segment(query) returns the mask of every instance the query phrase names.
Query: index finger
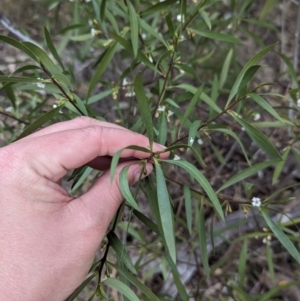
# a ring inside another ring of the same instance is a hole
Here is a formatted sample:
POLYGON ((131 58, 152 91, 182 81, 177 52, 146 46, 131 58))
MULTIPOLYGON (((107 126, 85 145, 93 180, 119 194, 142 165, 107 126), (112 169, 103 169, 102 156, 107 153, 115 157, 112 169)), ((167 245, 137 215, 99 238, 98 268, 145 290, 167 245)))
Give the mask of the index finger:
MULTIPOLYGON (((31 159, 33 154, 38 163, 39 161, 42 174, 49 179, 56 181, 66 174, 67 170, 74 169, 82 166, 100 156, 112 156, 120 150, 130 145, 134 145, 149 149, 149 139, 145 136, 130 131, 117 128, 105 127, 96 125, 83 128, 63 131, 19 141, 14 144, 24 143, 27 147, 22 149, 27 153, 31 159)), ((130 149, 124 149, 121 155, 122 158, 130 157, 141 158, 148 158, 150 154, 142 151, 130 149)), ((153 152, 161 151, 165 148, 157 143, 153 143, 153 152)), ((160 155, 162 159, 167 158, 170 154, 167 152, 160 155)), ((36 168, 36 163, 34 167, 36 168)))

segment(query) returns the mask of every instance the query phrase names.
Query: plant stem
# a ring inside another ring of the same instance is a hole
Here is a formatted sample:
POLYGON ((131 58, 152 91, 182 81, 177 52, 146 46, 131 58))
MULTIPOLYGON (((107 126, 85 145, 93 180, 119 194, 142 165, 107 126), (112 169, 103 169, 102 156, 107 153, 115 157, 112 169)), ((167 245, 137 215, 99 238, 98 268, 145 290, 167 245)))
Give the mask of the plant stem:
MULTIPOLYGON (((109 240, 106 246, 105 252, 102 258, 101 258, 98 270, 98 286, 101 280, 101 277, 104 266, 107 259, 108 253, 110 247, 110 243, 109 240)), ((116 215, 112 228, 109 232, 114 232, 115 229, 121 213, 124 205, 124 201, 119 207, 117 211, 116 215)))
POLYGON ((60 84, 55 80, 51 74, 45 67, 42 63, 41 66, 44 71, 51 80, 56 87, 60 90, 65 97, 78 111, 82 116, 86 116, 85 115, 82 111, 77 105, 72 98, 68 95, 60 84))
MULTIPOLYGON (((197 131, 201 130, 201 129, 214 121, 226 113, 239 102, 245 98, 246 96, 241 97, 243 98, 238 99, 226 108, 221 112, 215 116, 205 123, 204 123, 198 127, 197 131)), ((178 143, 178 142, 183 140, 187 138, 188 138, 188 134, 186 134, 175 141, 169 145, 167 146, 169 147, 173 145, 178 143)))
POLYGON ((0 114, 15 120, 26 125, 28 125, 31 123, 22 120, 14 116, 7 113, 3 112, 0 111, 0 114))

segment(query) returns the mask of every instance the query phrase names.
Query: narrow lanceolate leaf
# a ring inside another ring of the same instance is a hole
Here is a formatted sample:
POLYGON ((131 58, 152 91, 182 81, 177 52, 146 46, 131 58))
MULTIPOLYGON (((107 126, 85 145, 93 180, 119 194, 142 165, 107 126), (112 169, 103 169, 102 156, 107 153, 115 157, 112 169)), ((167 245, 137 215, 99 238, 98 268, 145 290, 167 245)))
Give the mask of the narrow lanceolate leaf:
POLYGON ((201 30, 191 29, 194 33, 209 39, 217 40, 229 43, 240 44, 243 42, 241 40, 230 35, 228 35, 216 32, 213 32, 209 30, 201 30))
POLYGON ((139 209, 138 205, 133 197, 129 187, 128 180, 128 170, 130 166, 131 165, 127 166, 126 166, 121 170, 119 178, 119 184, 122 194, 128 203, 135 209, 139 211, 139 209))
POLYGON ((184 114, 182 124, 183 125, 188 118, 190 114, 194 111, 195 111, 195 107, 204 89, 204 84, 202 84, 197 90, 191 100, 184 114))
POLYGON ((299 265, 300 263, 300 254, 296 247, 278 225, 262 210, 262 214, 267 224, 271 230, 277 238, 290 254, 297 262, 299 265))
POLYGON ((131 35, 131 39, 134 55, 135 58, 137 56, 138 48, 138 42, 139 24, 137 14, 133 6, 129 0, 127 2, 127 3, 129 14, 130 25, 131 35))
POLYGON ((233 49, 231 48, 227 55, 222 68, 220 78, 220 88, 219 86, 220 90, 224 85, 227 79, 228 74, 229 70, 230 63, 231 63, 233 53, 233 49))
POLYGON ((239 283, 241 287, 244 287, 244 281, 246 272, 247 254, 248 245, 247 238, 245 238, 243 244, 242 249, 240 255, 238 269, 239 279, 239 283))
POLYGON ((226 188, 227 188, 238 182, 239 182, 255 174, 259 171, 270 166, 279 162, 279 160, 271 160, 273 161, 269 161, 256 164, 252 166, 241 171, 232 177, 227 181, 218 189, 217 194, 226 188))
POLYGON ((284 159, 277 164, 273 174, 272 180, 272 184, 274 185, 278 179, 281 173, 283 168, 286 164, 286 161, 288 157, 291 148, 289 145, 284 151, 282 155, 282 159, 284 159))
POLYGON ((144 299, 148 301, 160 301, 153 292, 137 279, 137 277, 133 275, 121 267, 117 265, 111 263, 107 261, 106 263, 114 268, 127 279, 143 293, 145 297, 144 299))
POLYGON ((213 206, 220 217, 223 221, 225 220, 223 211, 220 203, 213 189, 206 178, 203 175, 195 166, 186 161, 174 160, 166 160, 163 162, 166 162, 170 164, 176 165, 186 170, 201 186, 211 201, 213 206))
POLYGON ((33 59, 34 61, 39 62, 39 61, 36 55, 29 49, 26 46, 14 39, 6 36, 0 35, 0 41, 4 41, 2 42, 9 44, 14 47, 20 50, 24 53, 26 53, 29 57, 33 59))
POLYGON ((164 175, 162 171, 161 166, 155 158, 155 165, 157 184, 157 194, 159 209, 160 217, 162 225, 163 234, 165 239, 167 249, 174 263, 176 262, 176 250, 174 233, 173 214, 173 210, 170 202, 169 195, 166 184, 164 175))
POLYGON ((173 275, 174 282, 177 288, 180 298, 181 301, 188 301, 189 299, 189 297, 186 291, 186 289, 182 282, 181 281, 177 266, 174 263, 170 257, 170 256, 167 255, 165 258, 170 268, 173 275))
POLYGON ((46 40, 47 45, 53 56, 59 64, 61 67, 63 71, 64 69, 64 67, 62 62, 52 41, 50 34, 47 28, 45 26, 44 28, 44 32, 46 40))
POLYGON ((119 160, 123 151, 127 149, 129 149, 143 152, 151 154, 151 152, 149 149, 133 145, 130 145, 116 152, 112 159, 110 169, 110 177, 111 183, 114 177, 119 160))
POLYGON ((92 280, 92 279, 96 277, 97 274, 95 273, 91 275, 74 291, 70 297, 65 300, 70 301, 72 301, 76 299, 76 298, 83 290, 92 280))
POLYGON ((41 83, 41 80, 36 79, 38 78, 28 77, 9 76, 2 74, 0 76, 0 82, 7 83, 41 83))
POLYGON ((51 75, 61 73, 61 69, 56 65, 53 62, 45 51, 39 47, 32 43, 28 42, 23 42, 22 44, 32 51, 31 52, 35 54, 41 64, 45 67, 47 71, 49 71, 51 75))
POLYGON ((116 289, 117 290, 123 295, 127 297, 130 301, 140 301, 140 300, 134 292, 125 284, 119 280, 115 278, 106 278, 102 283, 116 289))
POLYGON ((132 263, 130 258, 126 250, 125 251, 125 247, 121 242, 117 236, 114 232, 110 231, 107 236, 108 239, 111 246, 114 250, 116 254, 118 261, 124 264, 133 274, 137 274, 137 272, 133 264, 132 263))
POLYGON ((193 122, 191 126, 189 131, 188 142, 189 146, 192 146, 195 140, 196 135, 198 131, 199 126, 200 128, 201 121, 199 120, 197 120, 193 122))
POLYGON ((64 106, 60 106, 44 114, 37 119, 31 124, 25 128, 25 130, 14 140, 18 140, 22 138, 27 136, 32 133, 43 125, 49 121, 55 116, 56 116, 63 107, 64 106))
POLYGON ((209 276, 210 272, 209 264, 208 259, 207 246, 206 241, 207 243, 206 236, 207 238, 205 226, 204 209, 202 201, 201 203, 201 207, 199 213, 198 227, 199 241, 200 250, 201 258, 204 269, 207 278, 209 276))
POLYGON ((115 42, 106 50, 105 54, 102 58, 98 65, 97 69, 90 82, 89 89, 88 87, 87 100, 90 96, 92 91, 95 87, 101 77, 111 61, 117 49, 118 44, 115 42))
POLYGON ((275 47, 275 44, 265 48, 248 61, 241 71, 236 80, 230 92, 226 106, 227 107, 228 107, 231 101, 237 93, 238 92, 242 81, 248 69, 257 64, 260 59, 275 47))
POLYGON ((152 118, 149 106, 149 103, 144 90, 142 79, 142 72, 138 73, 134 81, 134 88, 139 107, 143 121, 144 125, 145 125, 149 140, 150 144, 150 149, 152 149, 152 146, 154 138, 153 127, 152 118))
POLYGON ((188 186, 186 185, 184 185, 184 193, 185 209, 187 224, 188 230, 191 235, 192 232, 192 209, 191 196, 191 192, 188 186))
POLYGON ((245 130, 253 141, 254 142, 268 155, 269 155, 271 159, 278 160, 282 160, 280 154, 273 144, 271 142, 267 136, 257 129, 251 125, 243 119, 239 118, 236 114, 237 113, 230 112, 230 113, 234 118, 237 121, 243 126, 245 130))
POLYGON ((264 100, 260 95, 253 93, 252 92, 249 96, 259 105, 275 118, 283 123, 284 123, 284 121, 267 101, 264 100))

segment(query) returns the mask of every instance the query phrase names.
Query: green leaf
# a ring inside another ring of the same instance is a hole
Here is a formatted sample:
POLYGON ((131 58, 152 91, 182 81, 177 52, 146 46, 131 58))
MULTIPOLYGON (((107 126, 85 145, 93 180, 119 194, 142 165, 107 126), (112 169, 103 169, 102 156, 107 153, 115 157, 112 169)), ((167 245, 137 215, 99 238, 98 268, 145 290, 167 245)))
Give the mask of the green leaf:
POLYGON ((100 11, 100 18, 101 22, 103 22, 106 14, 106 2, 107 2, 106 0, 102 0, 101 2, 100 11))
POLYGON ((156 159, 154 159, 155 168, 156 172, 157 184, 157 196, 159 208, 160 217, 162 225, 163 234, 165 239, 167 249, 174 263, 176 263, 176 250, 174 232, 173 213, 173 209, 170 202, 169 195, 166 184, 164 175, 160 165, 156 159))
POLYGON ((265 3, 260 12, 259 19, 261 20, 265 19, 266 15, 273 9, 275 8, 277 3, 278 3, 278 0, 266 0, 265 3))
POLYGON ((272 250, 268 243, 266 245, 266 254, 268 266, 269 274, 273 284, 275 284, 275 277, 274 268, 273 257, 272 250))
POLYGON ((137 279, 137 277, 128 272, 124 269, 119 266, 118 266, 107 261, 106 262, 107 264, 113 267, 121 274, 126 278, 142 292, 145 296, 147 301, 160 301, 150 289, 149 289, 137 279))
POLYGON ((199 35, 209 39, 217 40, 229 43, 239 44, 243 44, 241 40, 230 35, 223 34, 218 32, 213 32, 209 30, 205 30, 203 29, 201 30, 191 29, 193 32, 199 35))
POLYGON ((88 99, 90 96, 92 91, 95 87, 99 81, 99 80, 108 66, 114 56, 115 53, 117 49, 117 45, 118 45, 115 41, 105 52, 105 53, 102 58, 98 65, 97 69, 90 82, 90 84, 88 90, 86 99, 88 99))
MULTIPOLYGON (((160 232, 158 226, 150 219, 140 212, 135 210, 133 212, 136 217, 150 229, 154 232, 160 235, 160 232)), ((149 201, 151 202, 152 201, 149 197, 149 201)))
POLYGON ((49 121, 55 116, 56 116, 63 107, 63 104, 62 106, 58 106, 58 107, 42 115, 38 118, 31 124, 25 128, 23 132, 15 139, 15 141, 27 136, 32 133, 43 125, 49 121))
POLYGON ((31 50, 31 52, 35 54, 39 61, 46 69, 51 75, 61 73, 61 71, 59 67, 55 65, 46 52, 39 47, 32 43, 28 42, 23 42, 22 44, 26 47, 31 50))
POLYGON ((277 164, 273 174, 272 181, 272 185, 274 185, 278 179, 281 173, 283 168, 286 164, 287 159, 291 148, 289 145, 284 151, 282 155, 282 159, 284 159, 277 164))
POLYGON ((117 236, 113 231, 110 231, 107 236, 109 242, 111 246, 114 250, 116 254, 117 258, 119 262, 124 264, 128 269, 131 272, 136 275, 138 273, 137 272, 134 266, 131 261, 130 257, 125 249, 125 247, 121 242, 117 236))
MULTIPOLYGON (((3 89, 10 100, 15 111, 16 107, 16 99, 13 88, 11 83, 9 84, 5 84, 5 82, 3 82, 4 84, 0 89, 1 92, 3 89)), ((0 82, 2 82, 1 78, 2 76, 6 77, 2 71, 0 71, 0 82)))
POLYGON ((64 70, 64 66, 61 60, 53 43, 49 32, 47 28, 45 26, 44 28, 44 32, 46 40, 47 45, 53 56, 59 64, 61 66, 62 70, 64 70))
POLYGON ((142 74, 140 71, 135 78, 134 83, 134 88, 139 107, 143 121, 144 124, 147 132, 150 144, 150 149, 152 149, 152 147, 154 139, 153 127, 152 118, 149 106, 149 103, 144 90, 142 78, 142 74))
MULTIPOLYGON (((202 100, 210 107, 214 110, 219 113, 223 112, 222 111, 213 101, 205 92, 202 92, 200 96, 201 101, 202 100)), ((185 84, 180 84, 174 87, 178 88, 183 89, 193 94, 195 94, 197 90, 198 89, 192 86, 193 85, 185 84)))
POLYGON ((139 209, 138 205, 132 195, 129 187, 128 178, 128 170, 131 165, 127 165, 129 166, 126 166, 121 170, 119 178, 119 184, 122 194, 128 203, 135 209, 139 211, 139 209))
POLYGON ((158 143, 162 145, 165 145, 167 138, 167 132, 168 128, 166 115, 164 114, 160 114, 160 121, 159 132, 158 143))
POLYGON ((112 287, 119 291, 122 295, 126 296, 129 300, 134 301, 140 301, 140 300, 134 292, 126 285, 117 279, 115 278, 113 278, 109 277, 111 278, 106 278, 102 283, 104 284, 112 287))
POLYGON ((242 249, 240 255, 238 266, 239 283, 240 287, 244 287, 244 283, 246 271, 247 255, 248 243, 247 238, 245 238, 243 244, 242 249))
MULTIPOLYGON (((168 8, 171 4, 174 4, 178 1, 176 0, 165 0, 167 1, 159 2, 158 4, 150 6, 150 7, 142 12, 141 15, 144 16, 158 12, 163 10, 167 10, 168 8)), ((150 1, 149 3, 151 3, 150 1)))
POLYGON ((180 277, 180 273, 179 275, 178 269, 174 262, 172 261, 171 257, 167 255, 165 258, 168 263, 169 267, 170 266, 174 281, 175 284, 178 290, 179 295, 181 299, 179 300, 184 301, 188 301, 189 299, 189 297, 186 291, 186 289, 184 285, 182 283, 180 277))
POLYGON ((83 290, 92 280, 92 279, 96 277, 97 274, 95 273, 91 275, 85 280, 83 282, 72 294, 66 301, 72 301, 76 299, 77 297, 83 290))
POLYGON ((208 181, 198 169, 193 165, 188 162, 184 161, 176 160, 164 160, 164 162, 171 164, 176 165, 186 170, 201 186, 208 196, 212 203, 216 211, 220 217, 223 222, 224 220, 224 215, 221 204, 220 203, 214 191, 208 181))
MULTIPOLYGON (((204 89, 204 84, 202 84, 197 90, 191 100, 184 114, 181 127, 184 126, 185 121, 187 120, 190 114, 194 111, 195 111, 195 107, 204 89)), ((180 134, 180 129, 179 132, 180 134)))
POLYGON ((201 207, 198 214, 199 214, 198 219, 199 219, 198 224, 199 243, 200 249, 201 258, 205 273, 205 276, 208 278, 210 274, 210 271, 208 259, 207 247, 206 242, 207 244, 206 236, 207 238, 206 233, 205 224, 204 211, 203 202, 201 202, 201 207))
POLYGON ((200 11, 201 16, 209 29, 210 31, 212 27, 211 22, 209 18, 207 13, 203 10, 200 11))
POLYGON ((4 41, 2 42, 9 44, 14 47, 20 50, 34 60, 34 61, 39 62, 39 61, 36 55, 22 43, 21 43, 14 39, 6 36, 0 35, 0 41, 4 41))
POLYGON ((271 230, 283 246, 289 253, 297 262, 299 265, 300 263, 300 254, 299 252, 291 241, 277 224, 262 210, 262 214, 267 224, 271 230))
POLYGON ((185 206, 185 211, 187 223, 188 230, 191 236, 192 232, 192 209, 191 196, 191 192, 188 186, 186 185, 183 186, 184 190, 184 194, 185 206))
POLYGON ((241 71, 236 80, 230 92, 230 94, 227 101, 226 107, 228 107, 231 101, 238 92, 242 81, 248 69, 257 64, 259 60, 275 47, 276 44, 274 44, 267 47, 262 50, 252 58, 248 61, 241 71))
POLYGON ((293 82, 293 86, 291 87, 295 88, 299 87, 298 80, 297 72, 296 71, 294 67, 292 62, 291 61, 286 55, 282 53, 278 53, 278 54, 284 62, 286 65, 288 69, 289 75, 290 75, 293 82))
POLYGON ((201 121, 199 120, 194 120, 192 124, 189 131, 188 142, 189 146, 192 146, 194 142, 196 136, 198 132, 198 128, 200 127, 201 121))
POLYGON ((114 177, 119 160, 123 151, 126 149, 136 150, 139 151, 151 154, 151 152, 149 149, 133 145, 129 145, 129 146, 122 149, 116 152, 114 156, 112 158, 110 169, 110 179, 112 183, 114 177))
POLYGON ((220 76, 220 84, 219 89, 221 89, 224 85, 227 79, 229 68, 232 58, 233 52, 233 48, 231 48, 227 55, 222 68, 220 76))
POLYGON ((268 102, 263 99, 260 95, 253 93, 252 92, 249 96, 259 105, 275 118, 281 122, 284 123, 284 121, 278 114, 269 104, 268 102))
POLYGON ((131 34, 131 41, 134 55, 135 59, 137 57, 138 49, 138 43, 139 25, 138 18, 135 10, 133 6, 129 0, 126 2, 128 7, 129 13, 130 28, 131 34))
POLYGON ((259 163, 258 163, 241 171, 235 175, 233 176, 228 180, 220 187, 216 193, 218 193, 234 184, 243 180, 255 174, 259 171, 270 166, 279 162, 279 160, 273 160, 265 162, 259 163))
POLYGON ((276 160, 282 160, 282 159, 279 152, 278 151, 270 141, 267 136, 244 120, 244 119, 239 118, 234 112, 229 112, 234 118, 237 121, 243 126, 245 130, 253 141, 254 142, 268 155, 269 155, 271 159, 276 160))
POLYGON ((158 40, 167 48, 168 48, 168 46, 161 34, 158 33, 155 29, 142 19, 140 17, 139 22, 140 26, 151 35, 155 37, 158 40))
POLYGON ((12 76, 0 75, 0 82, 9 83, 41 83, 41 80, 38 79, 33 77, 24 77, 12 76))
POLYGON ((227 128, 223 127, 219 125, 210 124, 209 127, 208 125, 209 130, 222 132, 231 136, 237 141, 240 146, 242 150, 246 160, 249 166, 250 165, 251 167, 251 163, 249 159, 248 158, 247 153, 240 139, 234 132, 227 128))
POLYGON ((93 170, 93 168, 89 167, 87 167, 85 171, 83 173, 78 179, 78 180, 73 183, 70 193, 72 194, 73 192, 81 186, 86 179, 91 173, 93 170))

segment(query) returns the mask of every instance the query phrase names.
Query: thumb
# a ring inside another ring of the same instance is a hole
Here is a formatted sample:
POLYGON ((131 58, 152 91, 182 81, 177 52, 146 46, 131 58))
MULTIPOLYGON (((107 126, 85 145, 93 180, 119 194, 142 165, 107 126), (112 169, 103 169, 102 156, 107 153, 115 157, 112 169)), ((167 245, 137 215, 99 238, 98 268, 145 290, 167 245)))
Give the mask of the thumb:
POLYGON ((152 164, 147 163, 145 167, 146 171, 144 174, 143 172, 141 164, 133 164, 136 162, 134 161, 118 164, 112 183, 110 177, 110 170, 106 171, 96 182, 91 188, 90 190, 80 197, 75 199, 71 202, 78 214, 82 218, 86 218, 85 222, 91 222, 93 226, 99 225, 102 230, 106 231, 110 223, 124 199, 120 190, 119 181, 119 176, 122 169, 130 164, 127 175, 128 175, 128 181, 129 185, 132 185, 138 181, 142 172, 142 179, 152 172, 153 168, 152 164))

